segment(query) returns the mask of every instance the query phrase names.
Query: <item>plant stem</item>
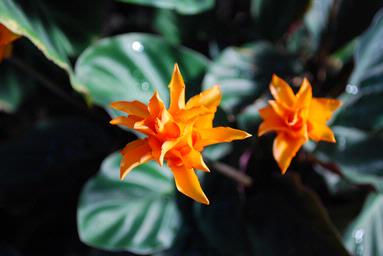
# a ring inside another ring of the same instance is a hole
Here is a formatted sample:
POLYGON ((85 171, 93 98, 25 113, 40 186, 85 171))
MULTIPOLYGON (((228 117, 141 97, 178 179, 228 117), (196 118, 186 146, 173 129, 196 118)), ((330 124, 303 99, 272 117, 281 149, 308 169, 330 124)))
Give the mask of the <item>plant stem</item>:
POLYGON ((249 187, 251 186, 253 182, 252 178, 236 169, 231 166, 228 165, 221 162, 219 162, 215 161, 211 163, 212 168, 224 175, 234 180, 245 187, 249 187))

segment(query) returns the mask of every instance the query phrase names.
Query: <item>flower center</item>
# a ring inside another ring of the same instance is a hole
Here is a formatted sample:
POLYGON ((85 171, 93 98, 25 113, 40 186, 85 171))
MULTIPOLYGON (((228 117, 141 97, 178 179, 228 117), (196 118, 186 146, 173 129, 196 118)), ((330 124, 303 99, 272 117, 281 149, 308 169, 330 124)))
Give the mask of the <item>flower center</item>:
POLYGON ((303 125, 303 120, 299 112, 293 112, 288 114, 285 119, 285 123, 290 127, 295 130, 299 130, 303 125))

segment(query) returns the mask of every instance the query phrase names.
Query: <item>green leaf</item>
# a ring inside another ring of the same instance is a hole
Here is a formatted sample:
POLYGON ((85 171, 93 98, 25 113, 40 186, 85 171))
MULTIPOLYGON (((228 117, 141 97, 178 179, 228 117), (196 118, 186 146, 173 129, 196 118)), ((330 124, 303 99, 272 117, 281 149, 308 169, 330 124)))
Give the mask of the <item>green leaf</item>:
POLYGON ((272 74, 275 73, 282 76, 299 72, 302 68, 298 60, 286 53, 280 52, 269 43, 261 41, 257 43, 238 48, 234 47, 227 48, 211 65, 203 83, 203 87, 206 88, 218 83, 221 87, 223 95, 221 105, 220 105, 227 113, 234 114, 240 109, 261 95, 266 89, 271 79, 272 74))
POLYGON ((382 218, 383 214, 383 195, 374 193, 373 193, 368 196, 364 205, 363 209, 359 215, 350 225, 343 236, 344 242, 346 246, 355 256, 383 255, 383 246, 382 242, 383 234, 382 218))
POLYGON ((321 160, 337 163, 341 169, 343 175, 354 183, 359 184, 370 184, 380 191, 383 191, 383 164, 380 150, 378 149, 383 147, 383 133, 370 134, 354 128, 348 128, 340 126, 335 126, 331 129, 334 131, 337 142, 336 144, 320 143, 316 149, 316 154, 321 160))
POLYGON ((182 14, 186 14, 190 15, 195 14, 206 11, 214 7, 215 0, 119 0, 117 1, 129 3, 149 6, 154 7, 168 9, 172 9, 182 14))
POLYGON ((86 89, 92 101, 108 109, 111 102, 119 100, 139 100, 146 103, 153 94, 154 90, 158 91, 162 99, 167 103, 169 99, 168 88, 168 84, 171 78, 174 64, 178 63, 186 84, 186 90, 188 95, 193 95, 201 90, 199 84, 205 72, 208 61, 203 55, 185 48, 175 46, 154 35, 134 33, 104 39, 88 49, 81 55, 76 64, 75 74, 77 79, 86 89))
POLYGON ((383 42, 383 10, 381 10, 375 17, 370 27, 361 37, 356 49, 355 56, 355 67, 350 79, 350 84, 356 86, 357 86, 355 92, 358 91, 373 87, 382 86, 381 82, 383 79, 383 54, 381 50, 381 46, 383 42))
POLYGON ((282 37, 288 30, 291 25, 296 21, 303 17, 304 13, 309 7, 311 0, 287 0, 283 1, 273 0, 252 0, 251 11, 256 23, 257 27, 261 34, 267 38, 272 40, 276 40, 282 37))
MULTIPOLYGON (((61 4, 56 1, 38 0, 32 2, 27 0, 18 1, 10 0, 2 0, 0 3, 0 22, 14 32, 18 34, 26 37, 42 51, 46 57, 52 61, 72 75, 72 68, 69 57, 81 51, 94 37, 100 29, 101 11, 92 12, 92 15, 84 16, 84 13, 88 12, 90 7, 95 10, 103 6, 105 0, 97 1, 96 8, 95 3, 87 1, 76 1, 72 0, 61 4)), ((80 91, 82 90, 74 80, 73 86, 80 91)))
POLYGON ((87 183, 81 194, 78 209, 78 229, 81 240, 91 246, 108 250, 126 250, 140 254, 148 254, 166 249, 171 246, 177 235, 181 222, 175 199, 175 187, 170 170, 153 162, 146 163, 135 168, 122 182, 119 178, 119 168, 121 157, 119 153, 114 153, 104 160, 99 173, 87 183))

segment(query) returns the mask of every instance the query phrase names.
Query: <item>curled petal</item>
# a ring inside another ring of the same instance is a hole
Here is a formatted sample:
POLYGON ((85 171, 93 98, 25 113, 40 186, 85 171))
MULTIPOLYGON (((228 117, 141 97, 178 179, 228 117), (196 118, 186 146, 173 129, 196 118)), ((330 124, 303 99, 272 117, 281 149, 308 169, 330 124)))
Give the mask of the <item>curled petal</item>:
POLYGON ((269 106, 266 107, 261 109, 260 108, 259 112, 261 116, 264 120, 259 127, 258 132, 258 136, 261 136, 269 132, 274 131, 287 131, 288 129, 285 123, 281 117, 274 111, 273 107, 269 106))
POLYGON ((179 191, 189 197, 201 203, 209 205, 209 201, 202 189, 197 176, 192 168, 187 168, 184 166, 175 166, 169 165, 174 175, 176 186, 179 191))
POLYGON ((296 100, 295 97, 293 90, 291 88, 285 81, 274 74, 272 78, 272 82, 270 84, 270 90, 273 96, 276 100, 278 102, 283 103, 290 107, 294 106, 296 100))
POLYGON ((184 81, 177 64, 175 64, 173 73, 171 81, 169 85, 170 93, 170 103, 169 112, 174 113, 185 107, 185 86, 184 81))
POLYGON ((220 103, 222 96, 220 88, 218 85, 216 85, 208 89, 193 97, 187 102, 186 107, 188 109, 190 109, 194 107, 198 107, 202 106, 206 108, 210 111, 215 112, 220 103))
POLYGON ((210 172, 209 168, 208 168, 203 159, 202 155, 199 151, 192 149, 189 153, 184 156, 183 159, 184 164, 188 167, 193 168, 207 172, 210 172))
POLYGON ((111 103, 111 107, 117 110, 122 111, 130 115, 133 115, 145 118, 149 115, 149 112, 146 105, 139 101, 130 101, 132 102, 124 101, 118 101, 111 103))
POLYGON ((228 127, 214 127, 216 128, 201 129, 198 131, 200 135, 200 140, 201 141, 197 142, 197 147, 202 147, 213 144, 226 142, 230 142, 234 140, 239 140, 247 138, 251 136, 251 135, 246 132, 228 127))
POLYGON ((120 152, 123 156, 120 167, 120 179, 122 180, 131 170, 139 165, 144 163, 152 159, 151 149, 146 139, 138 139, 126 145, 124 149, 120 152))
POLYGON ((285 174, 290 164, 292 159, 296 154, 301 147, 305 142, 306 140, 302 138, 296 138, 292 137, 285 133, 279 133, 275 139, 274 141, 273 148, 273 155, 278 164, 281 170, 282 174, 285 174))

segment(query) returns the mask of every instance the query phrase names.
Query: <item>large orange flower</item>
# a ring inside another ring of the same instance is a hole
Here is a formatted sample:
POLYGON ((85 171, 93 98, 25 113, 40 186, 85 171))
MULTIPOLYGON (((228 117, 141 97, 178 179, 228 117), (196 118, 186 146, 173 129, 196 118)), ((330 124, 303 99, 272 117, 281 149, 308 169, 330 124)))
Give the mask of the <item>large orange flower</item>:
POLYGON ((204 162, 201 153, 205 146, 249 137, 249 133, 227 127, 213 127, 214 116, 221 99, 220 87, 215 86, 193 97, 185 104, 185 84, 176 63, 170 85, 170 106, 168 110, 156 91, 147 106, 139 101, 120 101, 110 104, 114 108, 129 115, 114 118, 111 123, 125 126, 144 134, 146 138, 136 140, 128 144, 122 151, 123 158, 121 162, 120 175, 121 180, 135 167, 150 160, 156 160, 161 166, 166 159, 168 165, 173 172, 177 189, 182 193, 201 203, 210 204, 201 187, 194 169, 210 172, 208 168, 204 162))
POLYGON ((2 61, 6 58, 10 57, 10 56, 12 52, 12 42, 18 38, 20 36, 15 34, 6 27, 4 25, 0 24, 0 62, 2 61))
POLYGON ((278 133, 273 145, 273 154, 283 174, 284 174, 289 166, 292 159, 304 143, 311 139, 315 141, 319 141, 336 142, 333 133, 326 123, 331 117, 333 113, 341 104, 340 100, 323 98, 313 98, 311 85, 307 79, 304 80, 298 93, 294 95, 293 91, 287 83, 276 75, 273 75, 270 85, 270 89, 275 100, 270 100, 268 106, 260 110, 260 114, 263 119, 258 132, 258 137, 266 133, 274 131, 278 133))

